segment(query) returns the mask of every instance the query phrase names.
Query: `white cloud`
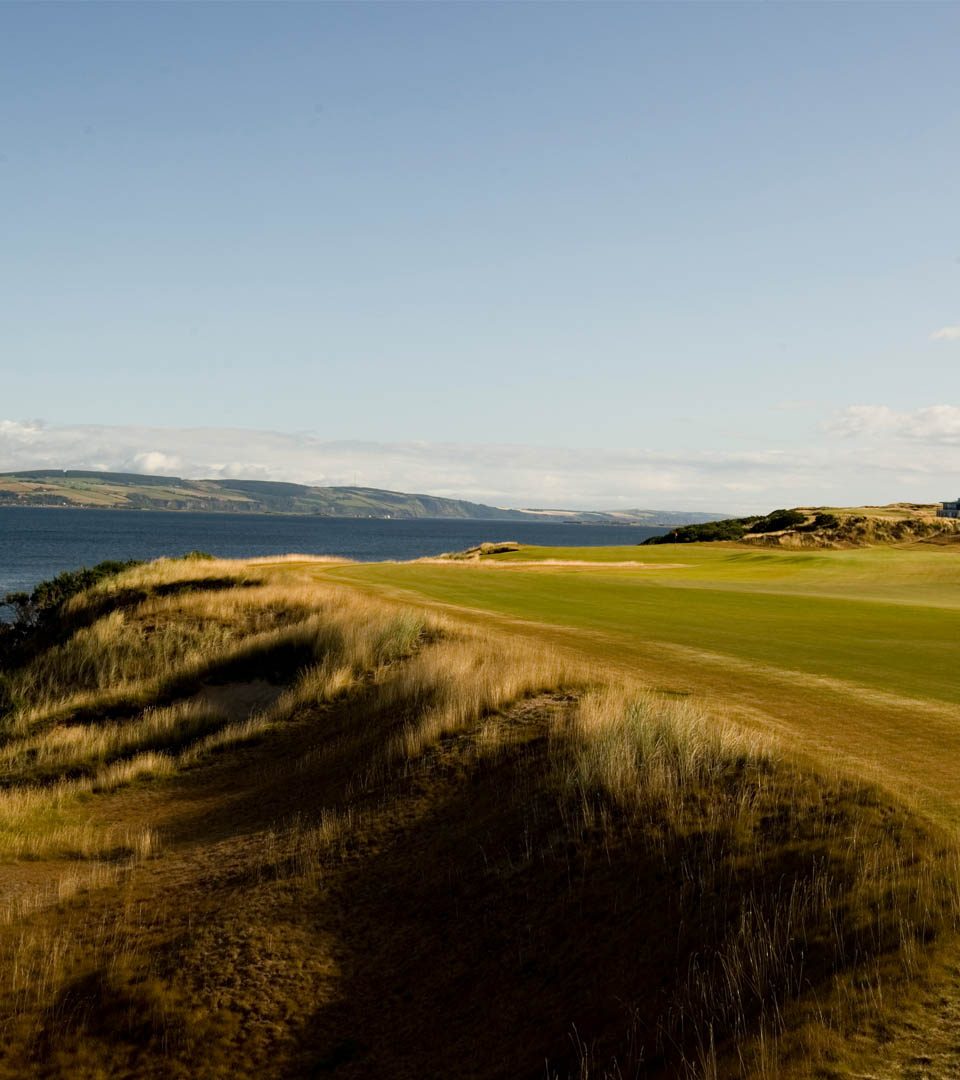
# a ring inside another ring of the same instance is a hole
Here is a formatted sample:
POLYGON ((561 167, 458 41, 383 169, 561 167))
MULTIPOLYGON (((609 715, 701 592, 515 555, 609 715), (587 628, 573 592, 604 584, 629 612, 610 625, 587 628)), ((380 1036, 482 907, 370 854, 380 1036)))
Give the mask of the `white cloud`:
POLYGON ((960 325, 954 325, 952 326, 945 326, 931 333, 930 340, 935 341, 960 341, 960 325))
POLYGON ((133 462, 135 467, 132 471, 152 475, 175 475, 182 466, 182 461, 178 456, 165 453, 161 451, 153 450, 139 453, 134 456, 133 462))
POLYGON ((844 436, 852 436, 878 433, 890 428, 896 414, 888 406, 871 405, 852 405, 837 414, 827 426, 828 430, 844 436))
POLYGON ((746 513, 783 505, 883 502, 898 499, 933 500, 960 484, 960 408, 946 405, 902 413, 885 406, 857 405, 845 410, 828 426, 827 435, 792 452, 776 447, 743 451, 716 450, 582 449, 497 444, 332 442, 313 434, 208 428, 186 429, 123 426, 61 425, 0 420, 0 472, 38 468, 79 468, 202 477, 282 480, 323 485, 358 485, 460 498, 502 506, 687 509, 746 513))
POLYGON ((894 438, 933 445, 960 445, 960 406, 941 404, 911 410, 899 411, 880 405, 853 405, 842 411, 830 425, 830 429, 841 435, 894 438))

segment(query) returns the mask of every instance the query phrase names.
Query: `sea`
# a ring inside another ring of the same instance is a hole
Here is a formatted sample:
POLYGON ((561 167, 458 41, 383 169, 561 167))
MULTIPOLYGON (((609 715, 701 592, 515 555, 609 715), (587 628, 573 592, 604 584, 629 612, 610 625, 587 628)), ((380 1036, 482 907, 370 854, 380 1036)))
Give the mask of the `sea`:
POLYGON ((319 517, 314 515, 275 515, 13 507, 0 507, 0 597, 11 591, 25 591, 63 571, 93 565, 104 560, 151 559, 199 550, 221 557, 251 557, 294 552, 338 556, 360 561, 408 560, 463 549, 485 541, 515 540, 522 544, 560 546, 632 545, 669 530, 665 528, 545 522, 521 522, 457 519, 393 520, 319 517))

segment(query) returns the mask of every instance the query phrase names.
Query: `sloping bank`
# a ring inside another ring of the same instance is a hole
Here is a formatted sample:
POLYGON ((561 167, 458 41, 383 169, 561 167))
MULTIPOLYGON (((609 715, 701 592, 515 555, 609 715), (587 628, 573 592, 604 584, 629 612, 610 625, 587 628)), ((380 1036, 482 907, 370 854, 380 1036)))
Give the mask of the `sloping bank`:
POLYGON ((7 660, 0 770, 0 877, 7 900, 0 928, 0 1071, 8 1075, 336 1075, 340 1077, 623 1077, 641 1075, 846 1075, 873 1056, 956 938, 957 854, 951 839, 874 787, 800 768, 783 748, 714 721, 707 706, 679 702, 451 621, 308 580, 301 562, 243 563, 191 559, 127 568, 56 602, 54 612, 22 629, 15 660, 7 660))

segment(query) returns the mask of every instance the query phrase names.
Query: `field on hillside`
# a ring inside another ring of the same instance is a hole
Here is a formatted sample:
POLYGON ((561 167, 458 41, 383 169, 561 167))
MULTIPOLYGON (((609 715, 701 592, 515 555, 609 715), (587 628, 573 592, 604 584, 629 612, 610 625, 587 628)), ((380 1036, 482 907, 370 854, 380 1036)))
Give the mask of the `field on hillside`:
POLYGON ((949 1076, 958 1075, 960 807, 957 650, 960 619, 960 561, 948 548, 791 552, 687 544, 675 548, 525 549, 471 562, 360 565, 305 557, 237 562, 193 558, 114 568, 37 593, 0 644, 0 1076, 271 1076, 539 1078, 949 1076))

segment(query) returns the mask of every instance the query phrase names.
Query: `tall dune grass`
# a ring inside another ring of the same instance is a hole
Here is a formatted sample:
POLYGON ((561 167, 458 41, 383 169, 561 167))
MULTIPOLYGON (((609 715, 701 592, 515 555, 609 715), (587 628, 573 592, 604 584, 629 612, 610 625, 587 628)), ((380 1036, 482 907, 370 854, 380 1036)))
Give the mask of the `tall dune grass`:
MULTIPOLYGON (((635 851, 660 853, 663 874, 677 879, 674 928, 684 959, 660 1016, 659 1049, 688 1076, 718 1076, 735 1052, 746 1070, 777 1076, 779 1042, 793 1017, 806 1017, 812 987, 841 999, 858 980, 877 987, 884 963, 918 971, 926 943, 957 927, 959 872, 955 847, 924 825, 894 814, 875 791, 846 780, 814 776, 774 742, 720 721, 703 705, 677 702, 589 669, 548 649, 487 636, 469 627, 333 586, 270 578, 260 563, 166 561, 131 569, 71 600, 65 613, 77 628, 10 676, 16 709, 6 718, 0 757, 0 859, 90 859, 88 880, 73 868, 43 902, 62 902, 87 881, 115 881, 110 861, 144 858, 158 851, 153 829, 93 824, 90 803, 132 784, 175 776, 230 748, 268 737, 287 724, 337 718, 358 749, 353 803, 323 807, 315 824, 298 821, 261 857, 302 881, 317 882, 323 860, 388 797, 402 798, 408 762, 428 770, 432 751, 471 739, 481 767, 509 744, 504 730, 521 717, 523 700, 543 693, 564 704, 554 721, 539 723, 540 772, 527 770, 524 790, 503 790, 503 799, 553 807, 540 859, 601 844, 608 861, 635 851), (205 695, 219 684, 271 684, 273 691, 256 706, 212 704, 205 695), (369 755, 371 729, 381 741, 369 755)), ((71 944, 57 938, 45 962, 33 944, 13 947, 15 993, 39 1002, 53 995, 67 968, 71 944)), ((839 1014, 837 1002, 818 1000, 818 1024, 839 1014)), ((33 902, 10 899, 8 920, 25 917, 33 902)), ((615 1076, 599 1067, 583 1076, 615 1076)))
POLYGON ((708 788, 715 789, 724 778, 731 780, 727 797, 735 790, 741 798, 753 793, 775 766, 779 753, 773 738, 719 720, 700 705, 669 700, 643 689, 605 686, 585 694, 579 702, 569 744, 572 749, 567 783, 578 787, 585 797, 601 788, 622 807, 635 809, 641 802, 678 818, 685 802, 708 788))
MULTIPOLYGON (((779 1041, 813 986, 833 983, 839 996, 879 994, 883 979, 903 982, 918 972, 923 945, 960 928, 960 853, 949 836, 886 805, 881 793, 846 778, 817 776, 785 755, 774 740, 717 721, 705 709, 630 688, 605 686, 585 694, 578 703, 572 724, 554 733, 553 758, 559 790, 571 808, 573 826, 617 833, 617 820, 641 827, 651 844, 683 863, 690 893, 680 893, 678 918, 712 929, 712 936, 690 955, 662 1021, 662 1043, 679 1054, 683 1073, 691 1077, 721 1076, 723 1054, 738 1045, 744 1071, 772 1077, 780 1075, 779 1041), (858 970, 853 983, 845 975, 858 970)), ((836 1027, 842 1009, 834 999, 816 1005, 816 1026, 836 1027)))
MULTIPOLYGON (((7 737, 0 743, 0 851, 9 857, 67 850, 95 858, 98 849, 89 828, 69 822, 81 799, 194 766, 214 752, 262 737, 306 708, 337 698, 363 679, 401 659, 442 634, 440 624, 418 613, 381 604, 342 590, 253 580, 243 563, 160 560, 109 579, 68 602, 71 617, 92 610, 97 616, 8 676, 17 708, 3 719, 7 737), (278 683, 274 703, 246 714, 208 703, 202 692, 205 685, 257 681, 278 683), (150 589, 188 583, 189 590, 158 595, 150 589), (100 610, 105 596, 124 600, 118 610, 100 610), (146 591, 146 596, 129 604, 131 590, 146 591), (225 578, 244 587, 222 587, 225 578), (68 840, 71 828, 79 831, 71 845, 68 840)), ((103 853, 116 849, 116 837, 103 833, 103 853)))
POLYGON ((475 724, 486 715, 533 694, 584 685, 585 674, 580 666, 549 650, 484 639, 479 635, 461 631, 461 635, 443 641, 413 658, 382 690, 380 701, 386 706, 401 702, 413 716, 387 749, 387 760, 415 758, 440 739, 475 724))
POLYGON ((34 778, 57 777, 67 774, 92 773, 104 765, 138 752, 150 750, 174 750, 193 742, 202 735, 227 723, 224 711, 206 705, 202 702, 190 700, 164 708, 147 708, 138 718, 128 721, 86 725, 61 725, 35 737, 9 742, 0 748, 0 777, 29 775, 34 778))

